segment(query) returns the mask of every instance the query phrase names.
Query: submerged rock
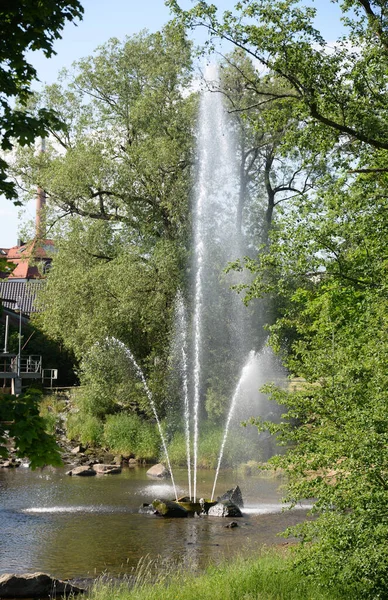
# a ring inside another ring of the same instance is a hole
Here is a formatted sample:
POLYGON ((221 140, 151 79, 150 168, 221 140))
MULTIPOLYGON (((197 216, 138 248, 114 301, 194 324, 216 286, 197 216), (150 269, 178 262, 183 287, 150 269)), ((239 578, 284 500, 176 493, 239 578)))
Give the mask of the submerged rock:
POLYGON ((56 597, 59 595, 64 595, 77 594, 86 591, 65 581, 55 579, 44 573, 35 573, 33 574, 23 574, 19 575, 13 574, 5 574, 0 577, 0 598, 41 598, 56 597))
POLYGON ((235 505, 230 502, 218 502, 208 510, 208 516, 225 517, 241 517, 243 516, 239 508, 235 505))
POLYGON ((97 474, 95 470, 89 466, 79 466, 67 472, 66 471, 66 475, 75 476, 93 476, 97 474))
POLYGON ((168 469, 163 465, 163 464, 159 463, 157 464, 152 466, 147 472, 147 476, 157 478, 166 478, 170 476, 168 469))
POLYGON ((230 529, 238 527, 238 523, 236 521, 232 521, 226 525, 224 526, 227 528, 232 528, 230 529))
POLYGON ((241 508, 245 507, 244 506, 242 494, 240 487, 238 485, 234 487, 234 488, 227 491, 220 497, 216 498, 218 502, 228 502, 233 504, 241 508))
POLYGON ((93 470, 98 474, 106 475, 111 474, 117 474, 121 473, 121 467, 115 464, 111 465, 100 463, 98 463, 93 465, 93 470))
POLYGON ((155 510, 155 514, 168 518, 183 518, 188 517, 188 511, 176 502, 172 501, 155 499, 152 504, 155 510))

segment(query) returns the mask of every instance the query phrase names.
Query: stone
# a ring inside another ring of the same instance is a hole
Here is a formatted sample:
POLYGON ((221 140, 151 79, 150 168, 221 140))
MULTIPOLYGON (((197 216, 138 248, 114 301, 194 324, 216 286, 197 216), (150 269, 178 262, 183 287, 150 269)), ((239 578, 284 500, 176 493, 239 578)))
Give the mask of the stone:
POLYGON ((151 503, 155 510, 155 514, 168 518, 183 518, 188 517, 188 511, 177 503, 172 501, 156 499, 151 503))
POLYGON ((150 514, 154 515, 156 513, 155 509, 152 504, 143 503, 140 507, 138 512, 141 514, 150 514))
POLYGON ((170 476, 169 472, 165 466, 160 463, 154 465, 146 472, 147 476, 157 478, 166 478, 170 476))
POLYGON ((83 446, 82 445, 78 445, 71 450, 71 454, 76 454, 83 453, 85 450, 83 446))
POLYGON ((208 510, 208 516, 225 517, 241 517, 243 516, 239 508, 235 505, 229 502, 218 502, 208 510))
POLYGON ((98 463, 93 465, 93 470, 98 474, 106 475, 111 474, 117 474, 121 473, 121 467, 116 465, 116 464, 111 465, 100 463, 98 463))
POLYGON ((135 466, 138 464, 138 460, 134 458, 130 458, 128 461, 128 465, 135 466))
POLYGON ((240 489, 238 485, 232 489, 225 492, 222 496, 217 498, 218 503, 219 502, 229 502, 241 508, 245 507, 244 506, 242 494, 240 489))
POLYGON ((60 595, 64 595, 77 594, 86 591, 65 581, 55 579, 44 573, 34 573, 32 574, 23 574, 19 575, 13 574, 5 574, 0 577, 0 598, 51 598, 60 595))
POLYGON ((122 455, 118 455, 114 457, 113 462, 116 465, 120 467, 123 461, 123 457, 122 455))
POLYGON ((114 455, 110 453, 105 453, 103 456, 103 460, 100 462, 104 462, 102 463, 110 465, 114 462, 114 455))
POLYGON ((238 523, 236 521, 232 521, 225 526, 227 528, 232 528, 230 529, 238 527, 238 523))
POLYGON ((96 471, 92 468, 88 466, 79 466, 67 472, 66 471, 66 475, 75 476, 92 476, 96 475, 96 471))

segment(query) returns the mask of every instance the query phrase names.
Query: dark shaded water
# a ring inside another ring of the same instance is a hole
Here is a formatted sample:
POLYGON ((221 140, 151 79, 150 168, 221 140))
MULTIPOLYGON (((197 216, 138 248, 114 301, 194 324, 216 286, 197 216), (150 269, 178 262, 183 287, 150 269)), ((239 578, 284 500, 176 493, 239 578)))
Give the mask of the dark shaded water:
MULTIPOLYGON (((244 477, 232 472, 220 473, 216 494, 220 494, 238 483, 242 490, 246 507, 238 528, 225 529, 228 519, 211 517, 170 520, 136 513, 142 502, 150 502, 157 497, 173 498, 172 486, 167 482, 150 480, 146 475, 146 468, 126 469, 119 475, 80 478, 66 476, 64 469, 46 468, 37 472, 22 467, 11 471, 3 469, 0 473, 0 573, 11 572, 19 573, 43 571, 60 578, 82 578, 108 573, 115 576, 129 574, 140 558, 147 555, 151 559, 159 557, 198 569, 237 553, 254 553, 261 545, 278 544, 284 542, 275 534, 305 517, 306 511, 299 509, 282 512, 279 490, 280 481, 261 477, 244 477)), ((198 478, 198 495, 208 497, 213 483, 214 473, 201 471, 198 478)), ((187 494, 186 472, 182 469, 175 474, 179 494, 187 494)))

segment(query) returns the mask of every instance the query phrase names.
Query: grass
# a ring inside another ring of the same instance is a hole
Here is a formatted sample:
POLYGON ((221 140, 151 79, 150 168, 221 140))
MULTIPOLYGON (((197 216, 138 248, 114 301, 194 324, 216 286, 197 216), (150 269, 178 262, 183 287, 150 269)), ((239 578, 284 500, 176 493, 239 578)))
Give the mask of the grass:
POLYGON ((114 584, 97 582, 88 596, 89 600, 255 600, 345 600, 351 597, 342 594, 337 590, 325 590, 315 585, 313 581, 303 580, 293 569, 292 557, 289 551, 282 554, 275 551, 261 551, 259 557, 246 559, 238 558, 217 566, 209 567, 205 573, 199 575, 182 570, 172 571, 162 564, 159 570, 155 568, 155 563, 142 561, 135 575, 135 585, 126 583, 114 584))

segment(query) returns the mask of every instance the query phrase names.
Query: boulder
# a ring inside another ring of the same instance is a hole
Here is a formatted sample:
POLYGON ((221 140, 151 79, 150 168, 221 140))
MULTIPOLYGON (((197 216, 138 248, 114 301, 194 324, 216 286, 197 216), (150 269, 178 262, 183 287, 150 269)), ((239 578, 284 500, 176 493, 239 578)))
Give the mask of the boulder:
POLYGON ((172 501, 155 499, 152 504, 155 510, 155 514, 168 518, 183 518, 188 517, 188 511, 176 502, 172 501))
POLYGON ((92 468, 89 466, 78 466, 67 472, 66 471, 66 475, 75 476, 92 476, 96 475, 96 471, 92 468))
POLYGON ((170 476, 169 472, 163 464, 159 463, 157 464, 152 466, 147 472, 147 476, 155 478, 166 478, 170 476))
POLYGON ((225 517, 241 517, 243 516, 239 508, 235 505, 229 502, 218 502, 208 510, 208 516, 225 517))
POLYGON ((76 454, 82 453, 86 450, 85 449, 82 445, 78 445, 71 450, 71 454, 77 455, 76 454))
POLYGON ((121 467, 115 464, 111 465, 100 463, 98 463, 93 465, 93 470, 98 474, 106 475, 111 474, 117 474, 121 473, 121 467))
POLYGON ((60 595, 64 595, 77 594, 86 591, 65 581, 55 579, 44 573, 35 573, 33 574, 24 574, 20 575, 12 574, 5 574, 0 577, 0 598, 49 598, 56 597, 60 595))
POLYGON ((152 504, 143 503, 140 507, 138 512, 141 514, 150 514, 154 515, 156 513, 155 509, 152 504))
POLYGON ((241 508, 245 507, 244 506, 242 494, 240 489, 238 485, 234 487, 234 488, 227 491, 220 497, 216 498, 218 502, 228 502, 233 504, 241 508))

